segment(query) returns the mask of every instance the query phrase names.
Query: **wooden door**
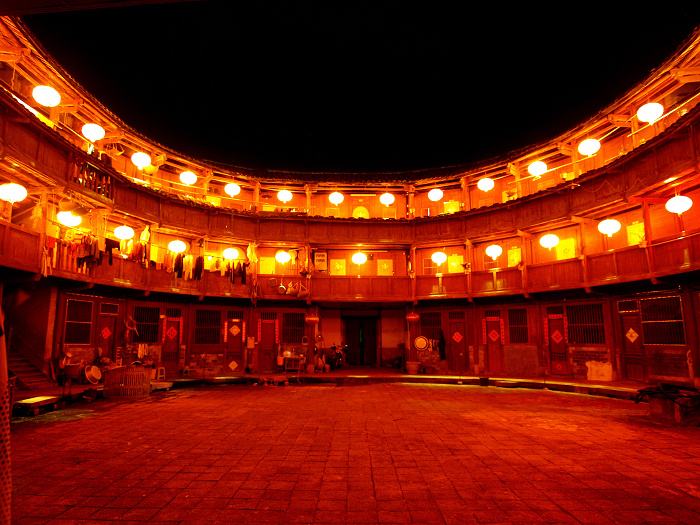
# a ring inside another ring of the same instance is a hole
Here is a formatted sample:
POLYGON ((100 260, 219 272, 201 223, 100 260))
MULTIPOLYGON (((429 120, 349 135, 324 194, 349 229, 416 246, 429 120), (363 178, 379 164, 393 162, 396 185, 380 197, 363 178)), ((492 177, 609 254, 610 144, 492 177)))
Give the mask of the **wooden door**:
POLYGON ((101 357, 107 357, 114 361, 116 360, 115 349, 115 336, 117 329, 117 317, 113 315, 101 315, 98 316, 97 327, 97 335, 98 341, 97 346, 101 357))
POLYGON ((640 381, 646 381, 647 377, 647 367, 645 351, 642 340, 642 328, 640 315, 637 311, 636 313, 620 313, 622 328, 623 344, 621 361, 623 375, 625 379, 640 381))
POLYGON ((547 309, 545 332, 547 338, 550 360, 550 373, 554 375, 567 375, 571 374, 568 357, 568 345, 566 339, 566 322, 563 313, 563 307, 558 306, 556 307, 548 307, 547 309))
POLYGON ((466 328, 463 312, 449 312, 448 329, 446 336, 446 350, 449 370, 461 374, 466 372, 468 364, 466 328))
POLYGON ((274 370, 276 365, 276 360, 278 337, 278 324, 277 313, 262 312, 258 321, 258 371, 263 372, 270 372, 274 370))
POLYGON ((166 370, 170 372, 178 370, 181 366, 184 367, 184 363, 180 363, 180 349, 181 343, 182 321, 181 317, 166 317, 164 322, 163 331, 161 361, 166 370))
POLYGON ((243 370, 243 343, 245 336, 245 324, 242 311, 229 311, 227 315, 224 340, 225 342, 224 353, 224 365, 228 370, 238 372, 243 370), (234 360, 237 366, 233 370, 230 366, 234 360))
POLYGON ((346 343, 348 346, 347 361, 348 365, 357 366, 377 366, 377 317, 344 317, 345 327, 344 333, 346 343))
POLYGON ((499 310, 486 310, 483 322, 483 337, 486 348, 486 367, 489 372, 502 372, 504 367, 503 364, 503 324, 499 310))

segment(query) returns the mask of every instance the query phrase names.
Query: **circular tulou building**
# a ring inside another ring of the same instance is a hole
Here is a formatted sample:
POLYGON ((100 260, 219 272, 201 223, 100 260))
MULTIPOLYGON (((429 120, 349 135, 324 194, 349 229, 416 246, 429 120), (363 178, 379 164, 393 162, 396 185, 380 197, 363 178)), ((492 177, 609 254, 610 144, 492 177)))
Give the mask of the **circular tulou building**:
POLYGON ((595 381, 668 382, 700 387, 699 323, 700 213, 700 159, 700 30, 696 30, 671 57, 592 118, 549 141, 470 165, 396 172, 307 172, 237 167, 191 158, 132 129, 83 87, 46 52, 18 17, 1 17, 0 32, 0 269, 9 369, 19 376, 33 368, 44 382, 55 383, 75 366, 82 381, 97 381, 94 365, 103 370, 136 362, 150 363, 157 378, 205 378, 274 372, 283 368, 318 373, 329 367, 317 357, 334 346, 343 346, 345 369, 482 377, 527 378, 555 377, 595 381))

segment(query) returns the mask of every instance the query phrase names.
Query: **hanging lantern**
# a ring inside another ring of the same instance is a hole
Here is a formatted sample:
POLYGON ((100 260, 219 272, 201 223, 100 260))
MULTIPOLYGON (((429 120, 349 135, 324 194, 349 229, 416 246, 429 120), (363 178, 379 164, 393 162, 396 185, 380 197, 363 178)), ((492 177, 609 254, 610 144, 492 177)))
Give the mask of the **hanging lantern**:
POLYGON ((648 123, 652 123, 659 119, 663 115, 664 111, 664 107, 659 103, 655 102, 651 102, 643 105, 639 108, 636 114, 637 118, 640 122, 648 123))
POLYGON ((43 106, 52 108, 58 106, 61 101, 61 97, 57 90, 52 87, 44 85, 39 85, 32 89, 32 96, 37 103, 43 106))
POLYGON ((27 197, 28 193, 26 188, 20 184, 14 183, 5 183, 0 185, 0 199, 4 201, 10 202, 12 204, 23 201, 27 197))
POLYGON ((534 177, 537 178, 541 177, 544 173, 546 173, 548 168, 546 163, 542 161, 535 161, 528 165, 527 169, 529 174, 534 177))
POLYGON ((131 159, 132 163, 140 170, 142 170, 147 166, 151 165, 151 158, 148 154, 139 151, 132 154, 131 159))
POLYGON ((229 260, 235 260, 239 258, 239 250, 235 248, 230 247, 223 250, 223 255, 224 259, 229 260))
POLYGON ((276 261, 280 263, 281 264, 285 264, 291 260, 291 255, 288 251, 280 250, 276 252, 275 257, 276 261))
POLYGON ((182 183, 186 185, 192 185, 196 183, 198 177, 197 176, 194 172, 188 170, 180 173, 179 178, 182 183))
POLYGON ((168 250, 176 254, 179 254, 185 252, 187 248, 186 243, 181 240, 174 240, 169 242, 168 246, 168 250))
POLYGON ((384 192, 380 197, 380 203, 388 207, 392 205, 395 201, 395 196, 388 192, 384 192))
POLYGON ((540 238, 539 242, 541 246, 549 250, 558 245, 559 243, 559 237, 554 234, 545 234, 540 238))
POLYGON ((332 192, 328 197, 329 201, 335 206, 339 206, 344 200, 344 196, 342 193, 335 191, 337 192, 332 192))
POLYGON ((495 261, 498 257, 500 257, 503 251, 501 246, 497 244, 493 244, 488 246, 487 246, 485 250, 486 255, 490 257, 495 261))
POLYGON ((477 185, 478 189, 484 192, 486 192, 491 191, 494 187, 495 185, 494 180, 488 177, 485 177, 478 180, 477 185))
POLYGON ((320 320, 318 314, 312 313, 307 313, 305 316, 305 323, 310 324, 318 324, 320 320))
POLYGON ((135 234, 134 230, 130 227, 125 225, 121 225, 114 229, 114 234, 117 239, 122 240, 128 240, 133 238, 135 234))
POLYGON ((431 255, 431 259, 437 266, 441 266, 447 259, 447 255, 442 251, 438 251, 436 252, 435 252, 431 255))
POLYGON ((599 232, 608 236, 611 237, 621 229, 621 224, 619 220, 613 219, 606 219, 599 222, 598 227, 599 232))
POLYGON ((241 193, 241 188, 238 184, 234 183, 229 183, 224 186, 224 189, 225 193, 231 197, 234 197, 241 193))
POLYGON ((416 312, 413 311, 406 314, 406 319, 409 323, 412 322, 418 322, 420 319, 420 315, 416 312))
POLYGON ((599 151, 601 147, 601 143, 597 139, 591 138, 587 138, 580 142, 577 149, 580 154, 584 156, 591 156, 595 154, 599 151))
POLYGON ((666 210, 672 213, 675 213, 679 215, 687 211, 692 207, 693 203, 692 199, 686 196, 676 195, 668 200, 665 205, 666 210))
POLYGON ((67 227, 76 227, 80 225, 82 221, 82 217, 73 213, 72 211, 59 211, 56 217, 59 223, 67 227))
POLYGON ((104 138, 105 136, 105 131, 103 127, 97 124, 93 123, 86 123, 81 130, 83 136, 93 143, 104 138))
POLYGON ((293 197, 293 195, 291 191, 284 189, 285 190, 280 190, 277 194, 277 196, 278 200, 285 204, 291 201, 293 197))
POLYGON ((361 265, 365 264, 367 260, 367 256, 365 253, 361 252, 357 252, 353 254, 351 258, 353 263, 357 265, 361 265))
POLYGON ((442 199, 444 195, 442 190, 438 188, 432 188, 428 193, 428 199, 433 202, 437 202, 441 200, 442 199))

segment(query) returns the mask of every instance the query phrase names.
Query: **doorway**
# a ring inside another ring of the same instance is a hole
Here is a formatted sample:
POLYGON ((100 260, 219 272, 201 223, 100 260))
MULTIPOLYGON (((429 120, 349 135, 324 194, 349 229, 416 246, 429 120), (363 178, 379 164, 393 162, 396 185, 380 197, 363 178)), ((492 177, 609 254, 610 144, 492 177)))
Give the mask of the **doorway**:
POLYGON ((374 316, 366 316, 362 317, 344 317, 344 335, 345 341, 348 346, 347 355, 347 362, 349 366, 377 366, 377 331, 378 317, 374 316))

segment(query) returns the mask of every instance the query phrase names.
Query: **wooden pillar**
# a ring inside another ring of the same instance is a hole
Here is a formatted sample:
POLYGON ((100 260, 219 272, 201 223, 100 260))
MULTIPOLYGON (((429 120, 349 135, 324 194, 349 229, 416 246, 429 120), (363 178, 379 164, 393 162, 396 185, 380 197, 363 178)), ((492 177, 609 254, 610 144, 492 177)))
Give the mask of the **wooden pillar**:
POLYGON ((259 181, 254 182, 253 191, 253 207, 255 211, 261 211, 260 208, 260 192, 261 186, 259 181))
POLYGON ((460 183, 462 192, 462 196, 463 208, 466 211, 473 209, 472 208, 470 200, 469 181, 469 176, 462 176, 460 179, 460 183))
POLYGON ((413 219, 415 216, 415 202, 414 204, 415 196, 415 187, 412 185, 406 185, 406 195, 407 193, 406 204, 405 217, 408 219, 413 219))

